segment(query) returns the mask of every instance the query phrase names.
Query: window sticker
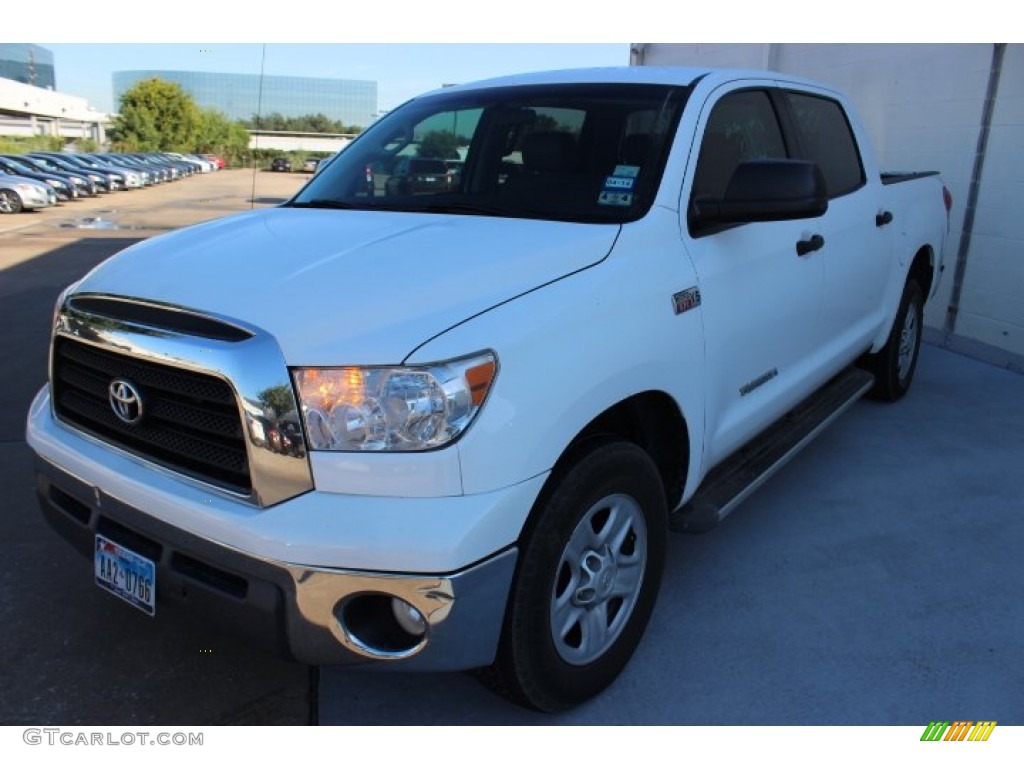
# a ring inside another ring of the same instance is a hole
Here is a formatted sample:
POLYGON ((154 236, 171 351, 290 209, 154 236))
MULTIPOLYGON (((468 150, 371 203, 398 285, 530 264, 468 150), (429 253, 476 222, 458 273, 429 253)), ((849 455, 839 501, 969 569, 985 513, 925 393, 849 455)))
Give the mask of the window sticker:
POLYGON ((607 190, 631 190, 634 185, 635 179, 627 177, 610 176, 605 178, 604 189, 607 190))
POLYGON ((603 205, 626 206, 632 205, 633 196, 633 192, 626 192, 605 190, 600 193, 597 203, 603 205))
POLYGON ((628 165, 616 165, 612 176, 621 177, 636 178, 638 175, 640 170, 640 166, 628 165))

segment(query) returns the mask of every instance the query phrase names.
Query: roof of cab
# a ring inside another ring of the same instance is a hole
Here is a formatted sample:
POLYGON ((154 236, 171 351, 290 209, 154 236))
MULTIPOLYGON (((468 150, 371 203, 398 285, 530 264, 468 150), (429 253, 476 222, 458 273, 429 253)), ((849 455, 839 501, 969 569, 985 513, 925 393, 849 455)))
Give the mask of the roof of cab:
POLYGON ((621 66, 532 72, 499 77, 471 82, 441 89, 446 92, 484 88, 520 85, 560 83, 639 83, 681 85, 686 86, 691 84, 696 80, 714 70, 692 67, 649 67, 621 66))
POLYGON ((430 95, 446 92, 521 85, 564 83, 629 83, 691 86, 703 78, 708 78, 716 85, 739 79, 769 80, 810 85, 830 90, 830 86, 807 78, 771 71, 723 68, 689 67, 622 66, 531 72, 481 80, 435 90, 423 95, 430 95))

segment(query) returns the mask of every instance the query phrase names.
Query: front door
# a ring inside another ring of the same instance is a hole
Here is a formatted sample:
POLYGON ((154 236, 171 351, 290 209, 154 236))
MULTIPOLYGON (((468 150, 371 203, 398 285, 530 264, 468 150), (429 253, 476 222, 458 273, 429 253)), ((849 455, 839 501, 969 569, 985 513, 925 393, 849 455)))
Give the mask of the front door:
MULTIPOLYGON (((697 232, 690 224, 684 242, 698 276, 704 316, 706 352, 706 421, 705 470, 721 460, 807 395, 809 373, 818 363, 814 357, 822 341, 821 320, 824 274, 820 250, 799 256, 795 244, 816 234, 817 219, 751 223, 697 232)), ((708 99, 698 126, 699 150, 686 177, 693 179, 691 190, 682 190, 686 204, 697 194, 721 198, 736 166, 744 160, 790 156, 768 87, 721 90, 708 99)))

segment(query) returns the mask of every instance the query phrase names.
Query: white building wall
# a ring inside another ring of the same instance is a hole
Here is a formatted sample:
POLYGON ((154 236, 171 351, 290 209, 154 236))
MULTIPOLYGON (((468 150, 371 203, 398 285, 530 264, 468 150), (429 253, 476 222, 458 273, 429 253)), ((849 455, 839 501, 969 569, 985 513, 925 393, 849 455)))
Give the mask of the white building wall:
POLYGON ((1005 52, 1002 73, 994 109, 981 181, 956 333, 1024 355, 1024 45, 1008 45, 1005 52))
POLYGON ((103 142, 105 131, 112 119, 110 115, 93 109, 84 98, 25 84, 0 77, 0 136, 29 136, 40 135, 61 136, 67 138, 89 138, 103 142))
POLYGON ((295 151, 338 152, 345 148, 351 142, 350 138, 335 136, 299 135, 260 135, 250 135, 249 149, 295 151))
MULTIPOLYGON (((939 170, 955 198, 944 274, 938 295, 928 306, 925 324, 938 329, 945 323, 991 66, 993 45, 983 44, 634 44, 633 62, 651 66, 664 65, 765 68, 813 78, 837 87, 852 98, 881 165, 886 170, 939 170)), ((1024 45, 1007 46, 981 184, 965 280, 955 333, 1024 355, 1024 215, 1024 80, 1024 45)))
POLYGON ((0 78, 0 111, 7 111, 16 114, 35 115, 39 116, 93 123, 105 123, 110 121, 110 115, 92 109, 85 98, 20 83, 12 80, 0 78))

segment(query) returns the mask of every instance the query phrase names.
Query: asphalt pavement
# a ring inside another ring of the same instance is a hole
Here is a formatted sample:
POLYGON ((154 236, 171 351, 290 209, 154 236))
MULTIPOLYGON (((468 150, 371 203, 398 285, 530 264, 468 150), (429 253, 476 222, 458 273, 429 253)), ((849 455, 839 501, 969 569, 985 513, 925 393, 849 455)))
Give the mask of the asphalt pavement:
POLYGON ((28 404, 45 379, 51 309, 60 290, 108 256, 141 239, 175 227, 249 208, 254 188, 258 204, 277 202, 303 182, 301 176, 260 174, 255 188, 249 171, 224 171, 149 189, 117 193, 38 212, 0 217, 0 488, 0 539, 3 543, 0 588, 0 724, 65 725, 178 725, 305 724, 316 721, 315 670, 274 658, 179 615, 165 613, 156 622, 94 586, 92 566, 44 523, 35 500, 31 453, 23 438, 28 404))

